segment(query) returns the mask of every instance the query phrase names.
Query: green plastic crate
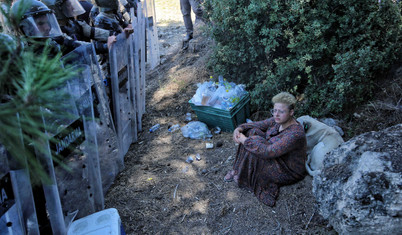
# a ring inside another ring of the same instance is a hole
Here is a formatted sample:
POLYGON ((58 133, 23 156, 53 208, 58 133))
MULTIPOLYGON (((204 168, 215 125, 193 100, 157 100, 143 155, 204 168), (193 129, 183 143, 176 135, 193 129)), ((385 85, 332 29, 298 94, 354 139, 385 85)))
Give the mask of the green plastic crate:
POLYGON ((246 122, 246 118, 248 118, 250 114, 250 109, 249 105, 250 101, 250 97, 248 93, 247 95, 243 96, 240 100, 234 107, 229 110, 218 109, 210 106, 198 106, 194 104, 189 101, 191 107, 195 112, 197 116, 199 121, 206 123, 210 128, 216 127, 220 127, 224 131, 232 131, 239 125, 246 122))

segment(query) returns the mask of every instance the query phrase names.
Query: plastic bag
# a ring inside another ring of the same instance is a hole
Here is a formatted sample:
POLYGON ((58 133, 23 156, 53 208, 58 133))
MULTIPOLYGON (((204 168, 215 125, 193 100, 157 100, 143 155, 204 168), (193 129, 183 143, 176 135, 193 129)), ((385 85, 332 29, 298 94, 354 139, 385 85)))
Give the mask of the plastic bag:
POLYGON ((247 94, 247 91, 245 89, 245 85, 243 84, 238 84, 240 85, 236 85, 234 89, 237 97, 242 97, 247 94))
POLYGON ((212 85, 207 87, 202 93, 202 100, 201 105, 211 106, 210 105, 215 102, 215 98, 214 100, 212 99, 215 93, 217 88, 212 84, 212 85))
POLYGON ((222 76, 219 76, 219 80, 215 83, 211 81, 205 82, 202 84, 197 84, 198 87, 196 93, 191 100, 192 103, 199 106, 210 106, 218 109, 229 110, 237 104, 243 96, 247 94, 247 91, 245 91, 245 86, 242 84, 236 85, 235 83, 224 80, 222 76))
POLYGON ((193 122, 189 122, 188 124, 181 128, 182 133, 184 137, 194 139, 203 139, 212 137, 212 135, 207 126, 205 123, 198 121, 191 121, 193 122))
POLYGON ((209 106, 213 106, 213 107, 221 109, 222 103, 222 98, 221 98, 224 93, 226 93, 226 90, 224 86, 219 86, 216 90, 211 99, 208 103, 209 106))
POLYGON ((196 93, 193 97, 191 101, 196 105, 201 105, 203 100, 203 96, 207 96, 208 87, 209 87, 213 86, 213 82, 211 81, 207 82, 202 83, 204 84, 199 83, 197 84, 198 88, 197 87, 196 93))

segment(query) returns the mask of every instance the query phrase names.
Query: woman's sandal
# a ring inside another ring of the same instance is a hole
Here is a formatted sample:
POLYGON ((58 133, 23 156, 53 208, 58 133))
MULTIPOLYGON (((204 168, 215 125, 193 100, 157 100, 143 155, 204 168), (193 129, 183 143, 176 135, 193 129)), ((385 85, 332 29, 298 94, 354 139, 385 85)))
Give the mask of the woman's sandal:
POLYGON ((234 172, 235 174, 234 170, 231 170, 225 175, 224 180, 225 182, 229 182, 233 181, 234 175, 235 177, 234 172))

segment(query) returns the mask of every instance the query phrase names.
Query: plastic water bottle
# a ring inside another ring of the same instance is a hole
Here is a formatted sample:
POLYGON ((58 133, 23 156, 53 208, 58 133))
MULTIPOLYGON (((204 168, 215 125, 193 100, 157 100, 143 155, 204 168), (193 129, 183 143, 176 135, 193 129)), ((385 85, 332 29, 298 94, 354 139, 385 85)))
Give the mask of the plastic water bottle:
POLYGON ((222 75, 219 75, 218 78, 219 83, 222 87, 224 84, 224 79, 222 75))
POLYGON ((217 129, 213 132, 216 134, 219 134, 221 132, 221 128, 217 126, 215 129, 217 129))
POLYGON ((178 124, 176 124, 172 126, 168 129, 169 132, 173 132, 179 129, 180 127, 180 125, 178 124))
POLYGON ((191 121, 192 120, 192 116, 191 113, 186 113, 186 119, 185 117, 186 121, 191 121))
POLYGON ((186 161, 188 163, 192 163, 194 160, 192 156, 189 156, 186 161))
POLYGON ((201 158, 200 154, 196 154, 196 157, 195 157, 198 162, 199 160, 200 162, 201 158))
POLYGON ((155 131, 160 128, 160 124, 157 124, 153 126, 149 129, 149 133, 150 131, 151 133, 155 131))

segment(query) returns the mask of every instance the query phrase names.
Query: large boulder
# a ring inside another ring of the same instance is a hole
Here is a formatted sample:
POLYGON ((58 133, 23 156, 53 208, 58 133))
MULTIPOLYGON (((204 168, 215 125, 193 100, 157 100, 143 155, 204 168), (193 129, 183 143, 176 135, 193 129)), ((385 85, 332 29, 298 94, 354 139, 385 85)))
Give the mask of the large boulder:
POLYGON ((402 123, 382 131, 365 133, 346 142, 326 155, 323 164, 323 169, 313 178, 313 191, 319 206, 320 214, 327 219, 337 232, 341 234, 401 234, 402 228, 402 139, 402 123))

